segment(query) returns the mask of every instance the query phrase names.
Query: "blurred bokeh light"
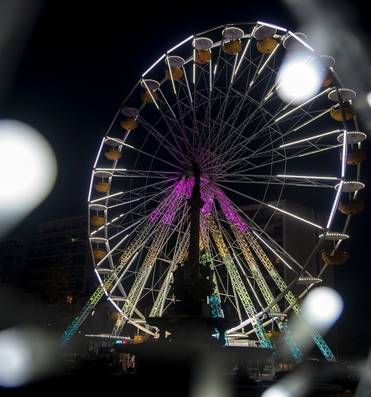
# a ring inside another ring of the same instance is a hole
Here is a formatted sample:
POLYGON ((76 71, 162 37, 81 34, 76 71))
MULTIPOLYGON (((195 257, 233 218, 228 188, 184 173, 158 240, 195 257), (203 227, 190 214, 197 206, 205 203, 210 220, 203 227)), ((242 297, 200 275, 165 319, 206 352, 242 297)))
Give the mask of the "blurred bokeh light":
POLYGON ((318 287, 311 291, 304 300, 302 309, 304 316, 308 323, 322 331, 328 330, 336 321, 340 316, 343 310, 343 301, 340 295, 334 290, 328 287, 318 287))
POLYGON ((277 77, 277 93, 283 101, 293 104, 299 104, 314 96, 319 90, 321 86, 323 78, 320 66, 315 59, 309 60, 302 55, 295 53, 296 54, 287 56, 281 67, 277 77))
POLYGON ((38 379, 48 375, 55 370, 58 363, 57 356, 56 345, 55 341, 50 335, 35 328, 23 328, 17 329, 13 328, 0 332, 0 386, 5 387, 17 387, 38 379))
POLYGON ((50 192, 54 185, 57 174, 57 161, 53 150, 45 138, 34 128, 22 122, 14 120, 0 120, 0 179, 2 185, 0 191, 0 214, 2 221, 2 225, 0 228, 0 236, 4 233, 42 202, 50 192))

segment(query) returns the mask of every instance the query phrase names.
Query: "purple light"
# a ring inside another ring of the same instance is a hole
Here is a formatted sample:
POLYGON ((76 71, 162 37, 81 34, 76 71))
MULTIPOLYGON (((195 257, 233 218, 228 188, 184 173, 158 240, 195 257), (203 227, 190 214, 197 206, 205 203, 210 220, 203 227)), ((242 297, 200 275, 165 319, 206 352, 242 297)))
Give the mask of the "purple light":
POLYGON ((184 196, 187 189, 187 185, 186 180, 180 180, 176 185, 171 194, 169 195, 170 201, 169 205, 166 209, 164 214, 162 218, 162 222, 167 225, 172 223, 173 219, 174 219, 177 208, 184 196))
POLYGON ((204 203, 204 204, 201 210, 201 214, 206 216, 207 215, 211 213, 213 209, 214 198, 214 194, 213 191, 204 187, 204 188, 201 192, 201 197, 204 203))
MULTIPOLYGON (((201 176, 201 184, 200 188, 201 198, 204 203, 201 212, 202 216, 208 216, 213 210, 215 196, 217 198, 224 215, 228 221, 235 225, 244 234, 248 229, 246 224, 240 217, 230 201, 221 189, 214 187, 207 178, 201 176)), ((153 223, 158 221, 160 218, 162 223, 168 225, 173 222, 176 212, 180 204, 183 199, 190 199, 192 194, 194 183, 194 178, 192 177, 187 179, 183 179, 177 182, 171 192, 167 197, 149 216, 149 222, 153 223)))
POLYGON ((160 208, 158 207, 156 208, 155 208, 149 216, 149 221, 150 223, 154 223, 160 218, 161 214, 160 208))
POLYGON ((218 189, 214 192, 217 197, 223 212, 228 221, 235 225, 242 233, 245 233, 248 229, 246 224, 241 218, 231 204, 230 200, 229 200, 221 190, 218 189))
MULTIPOLYGON (((179 204, 180 200, 186 195, 189 188, 189 184, 187 180, 183 179, 177 182, 170 194, 161 202, 159 206, 155 208, 149 216, 149 222, 153 223, 157 222, 162 215, 161 221, 165 224, 171 224, 175 216, 176 208, 179 204)), ((192 192, 192 186, 191 189, 192 192)))

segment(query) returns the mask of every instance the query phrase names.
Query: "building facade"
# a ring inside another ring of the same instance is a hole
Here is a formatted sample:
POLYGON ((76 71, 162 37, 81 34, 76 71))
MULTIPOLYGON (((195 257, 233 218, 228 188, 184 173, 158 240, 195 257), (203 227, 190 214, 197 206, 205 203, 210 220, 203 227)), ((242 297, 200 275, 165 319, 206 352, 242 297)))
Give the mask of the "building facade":
POLYGON ((11 239, 7 240, 0 241, 0 284, 15 285, 21 285, 24 281, 27 257, 29 249, 29 242, 25 240, 19 239, 11 239))
POLYGON ((67 303, 72 303, 75 297, 90 294, 94 281, 92 264, 91 264, 87 232, 87 216, 79 216, 77 217, 65 218, 42 223, 38 227, 37 232, 31 237, 27 268, 27 286, 30 290, 38 291, 50 300, 61 300, 65 299, 67 303))

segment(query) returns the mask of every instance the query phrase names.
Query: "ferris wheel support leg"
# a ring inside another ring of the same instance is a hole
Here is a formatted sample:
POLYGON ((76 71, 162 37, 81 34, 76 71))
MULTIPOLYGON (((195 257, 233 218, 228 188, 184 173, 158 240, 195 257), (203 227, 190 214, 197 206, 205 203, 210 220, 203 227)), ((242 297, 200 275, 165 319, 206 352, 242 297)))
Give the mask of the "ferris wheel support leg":
MULTIPOLYGON (((265 280, 248 245, 248 244, 243 235, 234 225, 232 228, 233 232, 249 267, 251 273, 254 278, 263 297, 267 305, 269 305, 274 301, 274 297, 265 280)), ((283 334, 286 343, 295 361, 301 361, 302 357, 301 351, 298 345, 288 329, 287 324, 277 320, 276 322, 278 327, 283 334)), ((277 312, 281 311, 277 303, 272 306, 273 311, 277 312)))
POLYGON ((176 266, 172 265, 174 266, 171 266, 166 277, 166 279, 162 285, 160 290, 157 296, 149 315, 149 317, 160 317, 162 314, 164 305, 166 298, 170 292, 171 284, 170 285, 172 275, 175 270, 176 266))
POLYGON ((79 328, 83 323, 103 296, 105 294, 105 290, 110 290, 113 284, 116 280, 118 278, 119 274, 136 250, 142 243, 143 239, 147 236, 150 230, 151 226, 147 224, 142 230, 137 239, 136 238, 120 259, 120 263, 108 277, 104 281, 102 285, 98 286, 87 302, 84 306, 80 313, 76 316, 72 322, 67 328, 64 333, 62 337, 61 345, 63 346, 75 335, 79 328))
POLYGON ((121 313, 118 317, 118 318, 115 323, 113 330, 112 329, 111 335, 117 336, 120 335, 121 332, 126 322, 124 317, 121 313))
POLYGON ((292 334, 288 326, 287 321, 284 321, 280 323, 280 329, 282 330, 285 342, 289 348, 291 354, 297 363, 301 361, 303 356, 301 351, 292 334))
POLYGON ((212 217, 208 217, 208 225, 220 255, 223 259, 224 264, 229 275, 231 282, 239 297, 246 313, 251 320, 252 325, 260 343, 261 347, 268 348, 272 348, 272 344, 267 336, 263 327, 257 317, 253 302, 250 297, 247 291, 239 273, 233 264, 230 257, 221 232, 212 217))
POLYGON ((176 269, 178 264, 182 262, 186 256, 189 243, 189 232, 184 235, 181 243, 175 253, 173 258, 172 263, 169 269, 164 282, 161 287, 148 317, 158 317, 162 316, 164 309, 164 305, 167 297, 170 291, 173 274, 176 269))
POLYGON ((78 315, 74 319, 70 325, 66 329, 62 337, 61 344, 62 347, 66 345, 66 344, 76 333, 80 327, 97 304, 100 300, 104 294, 104 290, 102 286, 99 286, 92 295, 88 301, 78 315))
POLYGON ((162 224, 158 233, 154 239, 141 267, 130 291, 127 297, 122 310, 122 318, 118 319, 111 333, 112 336, 117 336, 121 334, 123 328, 126 323, 126 319, 132 314, 145 286, 154 264, 165 240, 169 228, 162 224))
MULTIPOLYGON (((283 279, 274 267, 272 263, 263 250, 258 242, 255 238, 251 233, 247 233, 246 237, 250 245, 253 249, 259 259, 270 275, 280 291, 283 291, 287 289, 287 285, 283 279)), ((317 330, 310 328, 311 335, 314 342, 320 350, 324 357, 329 361, 337 361, 333 353, 330 348, 324 340, 317 330)), ((292 307, 299 319, 303 321, 301 310, 294 295, 290 290, 285 295, 286 300, 292 307)), ((310 326, 307 324, 308 328, 310 326)))
POLYGON ((126 323, 126 319, 130 316, 135 307, 136 303, 138 300, 142 292, 146 282, 152 269, 152 265, 148 265, 144 264, 141 269, 139 274, 132 287, 127 297, 122 310, 122 314, 116 322, 114 327, 111 333, 112 336, 119 336, 121 333, 126 323))
POLYGON ((249 295, 242 281, 238 272, 234 267, 230 259, 225 257, 224 262, 227 269, 228 274, 230 275, 231 281, 234 286, 243 306, 245 311, 252 320, 251 322, 257 336, 262 347, 268 348, 272 348, 272 345, 263 328, 256 316, 253 304, 249 295))
POLYGON ((102 285, 98 286, 87 302, 84 306, 79 315, 75 317, 71 324, 65 331, 62 337, 61 346, 65 345, 76 333, 79 328, 83 323, 91 312, 101 299, 105 293, 105 291, 110 290, 112 286, 118 275, 123 268, 126 263, 122 262, 104 281, 102 285))

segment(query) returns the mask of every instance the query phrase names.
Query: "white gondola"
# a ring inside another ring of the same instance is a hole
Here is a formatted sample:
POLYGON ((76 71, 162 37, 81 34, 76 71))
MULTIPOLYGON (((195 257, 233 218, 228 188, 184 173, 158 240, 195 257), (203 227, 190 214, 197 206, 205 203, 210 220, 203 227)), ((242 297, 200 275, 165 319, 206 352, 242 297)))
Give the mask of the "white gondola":
POLYGON ((328 97, 331 101, 338 102, 340 102, 340 99, 344 102, 348 102, 354 100, 356 97, 356 92, 353 90, 345 88, 340 88, 338 89, 334 89, 329 92, 328 97), (339 94, 340 96, 340 98, 339 99, 339 94))

